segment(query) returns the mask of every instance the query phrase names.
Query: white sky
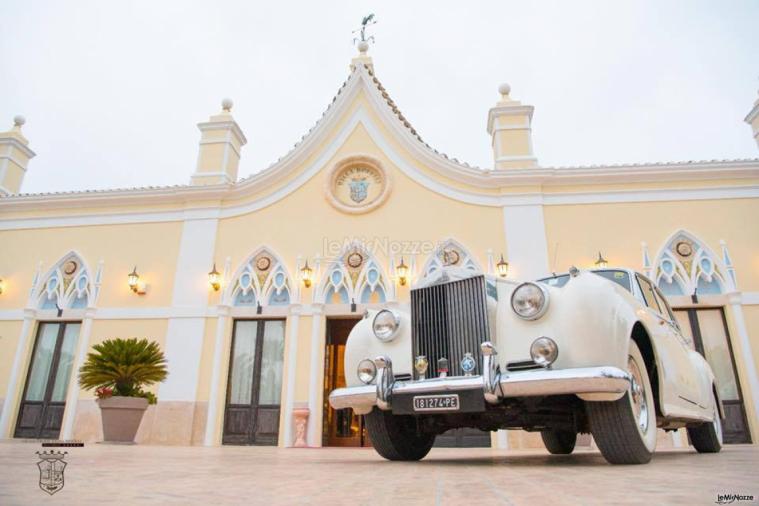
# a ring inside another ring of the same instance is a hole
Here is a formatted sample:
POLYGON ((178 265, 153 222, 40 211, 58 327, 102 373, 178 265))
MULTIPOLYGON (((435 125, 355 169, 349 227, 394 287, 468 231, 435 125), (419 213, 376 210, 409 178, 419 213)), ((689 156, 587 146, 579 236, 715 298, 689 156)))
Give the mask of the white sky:
POLYGON ((16 113, 27 117, 24 132, 37 156, 31 163, 22 191, 35 192, 187 183, 196 163, 199 133, 195 125, 220 110, 219 101, 227 95, 235 101, 233 114, 250 141, 243 151, 240 177, 255 173, 286 153, 320 116, 347 75, 349 61, 356 52, 351 33, 365 13, 374 12, 379 22, 372 29, 377 43, 370 50, 378 77, 422 137, 436 149, 478 166, 493 166, 486 126, 487 110, 498 100, 497 84, 509 81, 513 98, 534 105, 533 143, 541 166, 758 157, 759 152, 743 119, 756 99, 759 86, 759 2, 755 1, 471 1, 267 1, 52 1, 4 0, 0 5, 0 131, 9 128, 16 113))

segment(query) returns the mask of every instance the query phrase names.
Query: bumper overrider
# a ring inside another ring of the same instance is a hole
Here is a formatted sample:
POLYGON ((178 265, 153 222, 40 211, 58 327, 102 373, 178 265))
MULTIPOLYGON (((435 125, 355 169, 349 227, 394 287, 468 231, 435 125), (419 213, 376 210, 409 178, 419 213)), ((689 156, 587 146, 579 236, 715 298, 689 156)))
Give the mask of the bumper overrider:
POLYGON ((358 414, 369 413, 375 406, 383 410, 393 410, 393 398, 417 395, 481 391, 485 402, 491 404, 498 404, 503 398, 574 394, 600 400, 613 400, 622 396, 629 388, 631 376, 620 368, 609 366, 574 368, 557 370, 547 369, 516 372, 502 372, 496 361, 497 351, 491 342, 481 343, 483 359, 483 375, 437 378, 413 381, 395 381, 390 358, 385 356, 377 357, 374 362, 377 367, 376 384, 335 389, 329 396, 330 405, 335 409, 351 408, 358 414))

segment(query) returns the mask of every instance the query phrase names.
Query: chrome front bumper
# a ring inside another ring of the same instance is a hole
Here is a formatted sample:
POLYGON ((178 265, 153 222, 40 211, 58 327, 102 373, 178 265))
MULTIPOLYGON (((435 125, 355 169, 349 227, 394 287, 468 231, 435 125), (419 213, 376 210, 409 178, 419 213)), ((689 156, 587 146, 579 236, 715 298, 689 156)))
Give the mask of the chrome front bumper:
POLYGON ((631 376, 620 368, 607 366, 555 370, 547 369, 508 373, 502 373, 495 360, 496 350, 490 342, 482 343, 484 375, 440 378, 416 381, 394 381, 391 359, 379 356, 375 361, 377 368, 376 384, 335 389, 329 396, 330 405, 335 409, 353 408, 357 414, 369 413, 374 406, 384 410, 392 410, 392 397, 397 394, 419 394, 442 393, 481 389, 487 403, 496 404, 503 398, 574 394, 593 400, 613 400, 622 396, 629 388, 631 376))

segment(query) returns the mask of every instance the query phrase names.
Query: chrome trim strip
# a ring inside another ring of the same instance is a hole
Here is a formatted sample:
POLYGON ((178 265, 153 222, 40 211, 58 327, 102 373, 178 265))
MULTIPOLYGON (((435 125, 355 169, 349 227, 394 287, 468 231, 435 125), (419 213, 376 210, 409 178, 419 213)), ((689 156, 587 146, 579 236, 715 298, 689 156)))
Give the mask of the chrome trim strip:
POLYGON ((375 362, 378 366, 378 379, 376 387, 371 385, 348 387, 334 390, 329 397, 330 405, 335 409, 352 408, 361 413, 369 412, 375 405, 383 409, 390 409, 392 394, 423 394, 437 392, 449 392, 482 388, 483 394, 488 402, 496 402, 501 398, 552 395, 605 393, 622 394, 629 388, 630 378, 628 373, 616 367, 594 367, 557 370, 537 370, 513 373, 508 375, 489 369, 485 376, 452 377, 403 382, 394 382, 391 367, 380 366, 380 358, 386 361, 387 357, 378 357, 375 362), (383 381, 380 381, 379 369, 383 371, 383 381), (490 385, 492 392, 488 392, 486 385, 490 385), (494 374, 498 381, 493 381, 494 374))

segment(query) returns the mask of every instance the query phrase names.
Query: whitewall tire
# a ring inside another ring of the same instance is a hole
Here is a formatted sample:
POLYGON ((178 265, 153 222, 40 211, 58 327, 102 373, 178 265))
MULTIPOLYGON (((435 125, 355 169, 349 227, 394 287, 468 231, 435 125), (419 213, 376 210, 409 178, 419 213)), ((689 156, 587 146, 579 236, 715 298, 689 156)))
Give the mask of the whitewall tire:
POLYGON ((644 360, 636 343, 631 340, 628 361, 628 372, 632 378, 630 387, 623 397, 615 401, 599 402, 586 402, 586 409, 594 439, 602 454, 610 464, 641 464, 649 462, 655 449, 657 433, 655 403, 653 392, 644 360))

